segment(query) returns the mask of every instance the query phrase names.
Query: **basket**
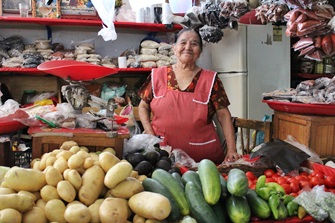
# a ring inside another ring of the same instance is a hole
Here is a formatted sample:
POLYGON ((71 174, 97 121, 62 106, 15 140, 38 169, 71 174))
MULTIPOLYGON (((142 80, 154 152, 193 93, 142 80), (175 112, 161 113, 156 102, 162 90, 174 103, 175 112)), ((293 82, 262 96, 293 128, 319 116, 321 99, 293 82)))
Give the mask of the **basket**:
POLYGON ((17 151, 13 152, 14 160, 14 161, 13 165, 15 166, 27 168, 30 167, 30 163, 32 159, 32 151, 33 150, 29 149, 25 151, 17 151))
POLYGON ((289 102, 274 101, 268 100, 264 100, 261 102, 267 103, 267 104, 271 109, 284 112, 291 113, 306 115, 319 115, 330 116, 335 115, 335 104, 308 104, 289 102))

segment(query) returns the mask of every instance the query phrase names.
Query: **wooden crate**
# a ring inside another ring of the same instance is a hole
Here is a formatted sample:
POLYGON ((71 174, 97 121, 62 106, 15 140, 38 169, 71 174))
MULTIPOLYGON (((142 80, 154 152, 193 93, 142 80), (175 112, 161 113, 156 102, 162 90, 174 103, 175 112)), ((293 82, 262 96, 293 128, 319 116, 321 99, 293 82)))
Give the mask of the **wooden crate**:
POLYGON ((275 111, 274 116, 273 123, 274 139, 278 139, 285 140, 289 134, 290 135, 293 136, 298 142, 312 149, 321 157, 331 156, 335 156, 335 116, 318 116, 302 115, 283 112, 275 111))

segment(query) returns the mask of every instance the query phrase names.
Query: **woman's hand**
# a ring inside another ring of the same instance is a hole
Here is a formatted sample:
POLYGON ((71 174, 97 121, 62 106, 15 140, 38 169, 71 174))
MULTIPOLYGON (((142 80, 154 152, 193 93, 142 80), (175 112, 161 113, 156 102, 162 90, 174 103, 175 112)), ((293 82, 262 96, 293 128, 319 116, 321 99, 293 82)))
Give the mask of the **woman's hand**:
POLYGON ((234 162, 242 157, 243 156, 237 153, 237 152, 232 150, 228 150, 226 156, 224 160, 224 162, 234 162))

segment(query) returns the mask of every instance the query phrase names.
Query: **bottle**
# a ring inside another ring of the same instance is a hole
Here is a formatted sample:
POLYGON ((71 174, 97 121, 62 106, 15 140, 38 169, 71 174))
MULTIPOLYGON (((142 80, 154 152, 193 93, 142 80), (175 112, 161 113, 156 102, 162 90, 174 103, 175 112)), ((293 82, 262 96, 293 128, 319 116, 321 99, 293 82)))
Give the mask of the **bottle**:
POLYGON ((329 57, 328 57, 324 59, 324 73, 327 74, 332 74, 333 72, 333 68, 332 59, 329 57))
POLYGON ((317 74, 323 74, 324 64, 323 66, 323 61, 317 61, 315 64, 315 69, 314 73, 317 74))

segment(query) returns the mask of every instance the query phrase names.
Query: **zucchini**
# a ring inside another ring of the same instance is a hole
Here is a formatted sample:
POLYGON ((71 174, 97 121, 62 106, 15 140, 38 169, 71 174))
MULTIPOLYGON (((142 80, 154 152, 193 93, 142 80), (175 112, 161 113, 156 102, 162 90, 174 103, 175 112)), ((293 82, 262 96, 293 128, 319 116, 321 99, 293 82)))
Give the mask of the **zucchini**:
POLYGON ((234 196, 235 195, 230 195, 226 200, 226 208, 229 219, 234 223, 248 223, 251 217, 251 211, 246 198, 244 196, 240 197, 234 196))
POLYGON ((151 178, 152 178, 158 181, 166 187, 170 192, 172 196, 176 202, 183 216, 184 215, 188 215, 190 211, 189 209, 189 205, 186 199, 185 192, 184 190, 176 179, 168 172, 162 169, 157 169, 153 171, 151 178))
POLYGON ((185 191, 187 202, 189 203, 190 207, 191 216, 198 222, 201 223, 219 223, 218 219, 210 205, 206 202, 202 193, 193 182, 187 182, 185 186, 185 191))
POLYGON ((220 180, 221 190, 221 194, 222 198, 226 198, 228 195, 229 194, 227 188, 227 181, 222 175, 221 173, 220 175, 220 180))
POLYGON ((268 202, 264 200, 264 199, 257 195, 256 191, 249 189, 246 195, 246 198, 250 208, 252 215, 261 219, 266 219, 270 217, 271 215, 271 211, 268 202))
POLYGON ((158 181, 154 179, 150 178, 147 178, 143 180, 142 184, 145 190, 148 191, 158 193, 164 196, 169 199, 171 206, 171 212, 167 219, 168 220, 173 222, 179 220, 182 216, 179 208, 176 202, 172 196, 169 190, 163 185, 158 181))
POLYGON ((171 175, 176 179, 183 189, 184 189, 184 184, 182 180, 182 176, 177 172, 172 172, 171 175))
POLYGON ((187 182, 193 182, 201 192, 202 190, 202 188, 200 178, 198 173, 192 170, 189 170, 187 171, 183 174, 181 178, 185 186, 187 182))
POLYGON ((202 160, 201 160, 198 166, 198 173, 200 178, 202 189, 203 194, 205 199, 208 204, 213 205, 217 203, 221 196, 220 174, 214 162, 208 159, 204 159, 202 160))
POLYGON ((248 179, 244 171, 241 170, 236 168, 234 168, 230 170, 228 174, 227 185, 227 189, 230 194, 240 197, 245 196, 248 191, 249 188, 248 179))

